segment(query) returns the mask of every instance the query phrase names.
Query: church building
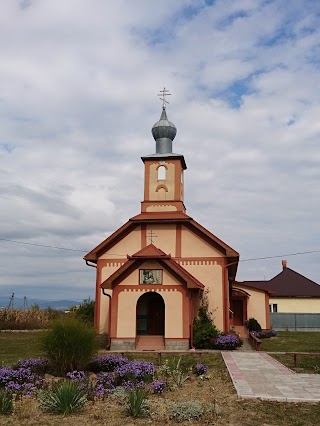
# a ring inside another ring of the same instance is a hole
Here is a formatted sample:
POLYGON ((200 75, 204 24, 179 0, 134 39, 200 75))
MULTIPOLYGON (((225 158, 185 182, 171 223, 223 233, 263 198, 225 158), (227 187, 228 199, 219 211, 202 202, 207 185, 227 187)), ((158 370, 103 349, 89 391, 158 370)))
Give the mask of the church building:
POLYGON ((239 253, 187 215, 184 203, 184 174, 187 168, 184 156, 173 152, 172 146, 177 130, 167 117, 165 96, 167 91, 163 89, 163 105, 160 120, 151 128, 156 147, 155 153, 143 156, 144 172, 144 198, 141 204, 141 212, 133 217, 84 257, 87 264, 96 267, 95 326, 98 333, 108 333, 110 350, 162 350, 187 350, 192 347, 193 321, 197 314, 204 292, 207 297, 214 324, 220 331, 228 331, 232 325, 243 326, 246 319, 253 316, 259 321, 263 328, 269 328, 269 295, 267 290, 251 288, 239 283, 234 284, 239 260, 239 253), (119 254, 127 254, 121 258, 119 254))

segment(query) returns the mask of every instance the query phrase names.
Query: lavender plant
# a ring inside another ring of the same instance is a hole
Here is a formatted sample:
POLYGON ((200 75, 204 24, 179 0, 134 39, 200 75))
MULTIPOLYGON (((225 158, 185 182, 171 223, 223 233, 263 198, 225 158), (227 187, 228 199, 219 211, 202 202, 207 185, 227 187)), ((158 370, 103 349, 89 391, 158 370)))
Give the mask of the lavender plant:
POLYGON ((111 374, 104 372, 102 372, 96 376, 95 383, 95 388, 94 393, 95 391, 95 396, 99 397, 103 397, 108 394, 109 394, 115 389, 114 380, 113 376, 111 374))
POLYGON ((234 350, 242 345, 242 342, 240 338, 234 334, 230 333, 232 334, 227 334, 218 336, 213 342, 213 345, 215 349, 229 350, 234 350))
POLYGON ((102 356, 94 358, 89 364, 88 367, 89 370, 95 372, 112 372, 117 368, 128 363, 129 362, 127 358, 122 357, 115 355, 105 355, 107 356, 102 356))
POLYGON ((143 381, 146 383, 150 383, 152 380, 155 373, 156 369, 153 363, 144 361, 129 361, 128 363, 118 367, 114 370, 116 383, 120 385, 126 381, 130 381, 135 383, 143 381))
POLYGON ((48 368, 49 362, 48 358, 44 357, 40 357, 38 358, 30 358, 23 360, 17 362, 16 367, 17 368, 29 368, 32 372, 36 372, 40 374, 44 374, 48 368))
POLYGON ((203 364, 199 363, 194 367, 195 374, 198 376, 204 375, 207 374, 208 370, 208 367, 203 364))
POLYGON ((0 368, 0 388, 2 388, 6 391, 22 395, 30 395, 33 391, 42 387, 43 383, 43 378, 36 374, 32 372, 30 368, 19 368, 15 369, 7 367, 2 367, 4 368, 0 368))
POLYGON ((164 381, 159 380, 155 380, 151 385, 151 387, 154 393, 158 394, 162 394, 166 389, 166 382, 164 381))

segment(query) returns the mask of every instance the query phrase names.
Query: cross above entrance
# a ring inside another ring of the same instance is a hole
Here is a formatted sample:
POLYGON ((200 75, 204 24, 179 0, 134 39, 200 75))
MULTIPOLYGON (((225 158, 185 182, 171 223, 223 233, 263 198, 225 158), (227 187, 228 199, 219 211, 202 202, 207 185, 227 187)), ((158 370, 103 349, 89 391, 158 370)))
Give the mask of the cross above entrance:
POLYGON ((147 235, 152 245, 154 241, 153 242, 153 238, 154 238, 158 237, 152 232, 154 231, 150 230, 148 235, 147 235))

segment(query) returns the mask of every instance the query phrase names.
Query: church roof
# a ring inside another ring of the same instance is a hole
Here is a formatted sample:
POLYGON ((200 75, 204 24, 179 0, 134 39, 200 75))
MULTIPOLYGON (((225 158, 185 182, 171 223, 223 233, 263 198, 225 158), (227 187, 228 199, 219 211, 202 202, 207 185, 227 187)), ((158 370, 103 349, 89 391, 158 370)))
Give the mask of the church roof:
MULTIPOLYGON (((133 217, 126 223, 106 239, 87 254, 84 258, 86 261, 90 261, 96 263, 98 259, 101 255, 112 247, 139 225, 149 223, 181 223, 217 250, 229 258, 228 261, 237 261, 239 257, 239 253, 233 249, 193 219, 189 216, 182 212, 146 212, 133 217)), ((231 269, 234 269, 233 273, 234 277, 238 265, 234 265, 231 269)))
POLYGON ((151 244, 133 255, 128 257, 128 261, 126 262, 116 271, 101 284, 101 288, 106 288, 111 289, 120 282, 122 277, 127 276, 142 265, 145 260, 152 259, 157 259, 162 266, 170 273, 189 288, 195 288, 202 289, 205 287, 202 283, 167 254, 153 245, 151 244))
POLYGON ((320 297, 320 285, 314 282, 302 275, 291 269, 287 267, 284 267, 282 272, 281 272, 270 280, 268 281, 245 281, 241 284, 251 287, 269 291, 273 297, 320 297))
POLYGON ((131 256, 128 256, 128 259, 137 258, 171 258, 171 256, 167 254, 160 249, 156 247, 152 244, 150 244, 137 252, 131 256))

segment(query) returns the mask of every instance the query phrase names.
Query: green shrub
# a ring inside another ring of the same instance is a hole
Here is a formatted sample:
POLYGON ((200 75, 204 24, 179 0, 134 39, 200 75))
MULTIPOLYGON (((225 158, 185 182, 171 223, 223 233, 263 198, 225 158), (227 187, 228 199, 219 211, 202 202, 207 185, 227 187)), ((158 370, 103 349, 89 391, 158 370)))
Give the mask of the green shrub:
POLYGON ((204 413, 204 410, 200 402, 196 400, 190 400, 192 401, 181 402, 172 404, 169 410, 169 418, 174 420, 177 422, 182 422, 196 420, 200 420, 204 413))
POLYGON ((250 318, 246 323, 246 325, 250 333, 252 331, 259 332, 261 331, 261 327, 258 321, 254 318, 250 318))
POLYGON ((80 305, 72 308, 72 312, 76 318, 89 325, 94 325, 94 317, 95 301, 85 300, 80 305))
POLYGON ((47 411, 54 414, 64 414, 64 415, 73 413, 78 412, 83 409, 87 402, 86 392, 76 383, 71 381, 60 381, 54 385, 54 387, 50 390, 43 390, 39 391, 38 396, 39 406, 43 411, 47 411))
POLYGON ((135 417, 139 417, 143 416, 147 414, 146 409, 145 403, 147 396, 146 392, 144 389, 140 388, 134 388, 129 391, 127 403, 127 414, 130 416, 135 417))
POLYGON ((70 317, 63 320, 53 321, 52 328, 45 333, 42 338, 43 348, 50 362, 55 374, 62 375, 75 370, 82 370, 92 357, 96 349, 96 335, 93 328, 74 318, 70 317))
POLYGON ((11 414, 13 410, 13 398, 11 393, 5 391, 0 389, 0 414, 11 414))
POLYGON ((218 336, 219 330, 216 328, 211 319, 211 314, 208 308, 208 299, 206 293, 201 300, 201 305, 199 309, 198 316, 194 319, 193 326, 193 343, 195 348, 200 349, 212 349, 212 339, 218 336))

